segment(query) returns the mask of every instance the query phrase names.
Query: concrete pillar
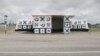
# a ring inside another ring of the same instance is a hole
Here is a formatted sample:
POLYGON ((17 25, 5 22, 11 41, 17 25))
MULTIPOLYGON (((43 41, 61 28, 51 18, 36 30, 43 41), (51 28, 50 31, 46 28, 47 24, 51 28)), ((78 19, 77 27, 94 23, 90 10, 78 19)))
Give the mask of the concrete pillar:
POLYGON ((63 27, 63 32, 65 33, 69 33, 70 31, 70 23, 69 18, 65 17, 64 16, 63 27))

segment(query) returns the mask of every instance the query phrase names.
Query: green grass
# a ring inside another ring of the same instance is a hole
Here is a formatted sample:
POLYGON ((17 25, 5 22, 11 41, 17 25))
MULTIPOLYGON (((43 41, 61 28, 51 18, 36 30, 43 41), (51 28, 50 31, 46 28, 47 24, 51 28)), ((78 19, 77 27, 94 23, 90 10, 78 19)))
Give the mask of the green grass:
POLYGON ((7 29, 5 30, 5 26, 0 26, 0 33, 5 33, 5 31, 9 32, 14 32, 15 30, 15 25, 10 25, 12 26, 7 26, 7 29))
POLYGON ((7 26, 7 31, 11 31, 15 30, 15 25, 10 25, 12 26, 7 26))

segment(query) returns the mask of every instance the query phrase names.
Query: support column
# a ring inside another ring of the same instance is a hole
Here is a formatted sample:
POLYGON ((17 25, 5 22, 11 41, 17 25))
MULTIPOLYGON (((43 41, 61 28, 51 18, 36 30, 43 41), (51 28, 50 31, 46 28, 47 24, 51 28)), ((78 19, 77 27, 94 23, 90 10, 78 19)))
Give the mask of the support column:
POLYGON ((63 32, 65 33, 69 33, 70 31, 70 21, 68 17, 64 16, 63 25, 63 32))

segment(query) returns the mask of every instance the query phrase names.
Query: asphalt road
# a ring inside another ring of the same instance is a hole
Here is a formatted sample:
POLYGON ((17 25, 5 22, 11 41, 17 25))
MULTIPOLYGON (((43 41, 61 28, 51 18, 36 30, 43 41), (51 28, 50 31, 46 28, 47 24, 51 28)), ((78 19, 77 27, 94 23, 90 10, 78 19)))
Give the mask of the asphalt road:
POLYGON ((91 32, 88 33, 84 32, 72 32, 74 33, 66 34, 40 34, 24 33, 16 33, 4 34, 0 34, 0 56, 67 56, 65 55, 70 56, 100 56, 100 32, 93 32, 95 33, 91 32))

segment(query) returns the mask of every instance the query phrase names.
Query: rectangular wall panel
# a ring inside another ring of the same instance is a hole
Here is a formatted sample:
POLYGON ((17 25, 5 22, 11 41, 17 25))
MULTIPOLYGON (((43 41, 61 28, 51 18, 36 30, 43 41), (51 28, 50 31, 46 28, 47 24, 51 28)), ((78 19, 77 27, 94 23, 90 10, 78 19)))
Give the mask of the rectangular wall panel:
POLYGON ((78 25, 78 29, 81 29, 83 27, 80 25, 78 25))
POLYGON ((64 24, 64 28, 70 28, 70 24, 65 22, 64 24))
POLYGON ((27 26, 28 29, 32 29, 32 26, 30 25, 27 26))
POLYGON ((28 20, 27 25, 32 25, 32 21, 30 20, 28 20))
POLYGON ((27 25, 27 20, 23 20, 23 25, 27 25))
POLYGON ((47 22, 46 24, 46 28, 52 28, 52 24, 47 22))
POLYGON ((40 33, 45 33, 45 29, 40 29, 40 33))
POLYGON ((22 25, 18 25, 18 29, 22 29, 22 25))
POLYGON ((84 25, 83 23, 82 28, 85 29, 86 27, 85 23, 84 25))
POLYGON ((68 29, 64 29, 64 33, 69 33, 70 31, 69 27, 68 29))
POLYGON ((34 23, 33 26, 33 28, 39 28, 39 23, 34 23))
POLYGON ((39 29, 34 29, 34 33, 39 33, 39 29))
POLYGON ((25 25, 23 25, 23 29, 27 29, 27 26, 25 25))
POLYGON ((78 25, 74 25, 74 29, 78 29, 78 25))
POLYGON ((46 29, 46 33, 51 33, 52 32, 51 29, 46 29))
POLYGON ((41 22, 40 21, 39 28, 46 28, 46 23, 44 21, 43 23, 41 22))

